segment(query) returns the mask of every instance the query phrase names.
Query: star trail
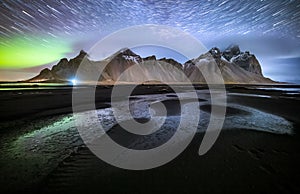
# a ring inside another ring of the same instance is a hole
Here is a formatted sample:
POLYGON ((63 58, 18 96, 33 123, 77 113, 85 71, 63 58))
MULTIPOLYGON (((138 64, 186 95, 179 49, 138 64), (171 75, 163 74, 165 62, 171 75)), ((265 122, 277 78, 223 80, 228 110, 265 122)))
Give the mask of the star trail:
POLYGON ((99 40, 104 36, 117 30, 135 25, 148 24, 158 24, 176 27, 189 33, 205 43, 208 47, 216 45, 219 40, 223 39, 229 42, 237 42, 247 39, 252 41, 254 36, 258 43, 262 39, 273 43, 275 38, 279 40, 278 45, 284 40, 292 43, 288 45, 289 54, 286 50, 285 54, 293 55, 293 57, 299 57, 300 35, 300 0, 288 0, 276 1, 260 0, 256 1, 250 0, 225 0, 221 1, 207 0, 196 1, 166 0, 129 0, 125 1, 117 0, 113 1, 77 0, 8 0, 1 0, 0 5, 0 51, 2 56, 6 48, 13 53, 9 55, 7 50, 6 55, 12 57, 14 53, 14 48, 21 44, 15 42, 23 37, 22 47, 26 44, 35 44, 29 48, 34 52, 43 52, 48 49, 53 50, 53 45, 60 42, 58 51, 50 56, 30 64, 30 59, 25 64, 7 61, 0 58, 0 68, 27 67, 48 64, 57 60, 63 55, 74 55, 81 48, 88 49, 91 43, 99 40))

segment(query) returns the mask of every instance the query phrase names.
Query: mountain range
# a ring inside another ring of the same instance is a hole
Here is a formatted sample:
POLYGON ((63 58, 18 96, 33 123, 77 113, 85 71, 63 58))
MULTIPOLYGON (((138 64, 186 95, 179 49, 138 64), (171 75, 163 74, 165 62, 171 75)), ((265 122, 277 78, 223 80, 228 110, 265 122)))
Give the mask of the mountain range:
POLYGON ((261 66, 255 55, 248 51, 242 52, 238 45, 231 45, 222 51, 216 47, 212 48, 206 53, 201 55, 197 58, 192 59, 182 64, 173 59, 168 59, 164 58, 158 59, 154 55, 144 58, 127 48, 120 50, 106 59, 99 61, 94 61, 90 60, 88 54, 83 50, 74 58, 69 60, 65 58, 62 59, 50 69, 44 69, 36 76, 26 81, 29 82, 67 82, 73 79, 76 75, 82 79, 81 81, 95 81, 93 80, 88 80, 96 75, 99 82, 106 82, 113 83, 118 80, 125 82, 136 82, 159 81, 176 83, 185 82, 187 78, 194 83, 206 83, 208 77, 213 79, 216 75, 218 69, 220 70, 225 83, 243 83, 247 84, 266 83, 276 83, 270 79, 263 76, 261 66), (80 74, 77 73, 80 66, 80 74))

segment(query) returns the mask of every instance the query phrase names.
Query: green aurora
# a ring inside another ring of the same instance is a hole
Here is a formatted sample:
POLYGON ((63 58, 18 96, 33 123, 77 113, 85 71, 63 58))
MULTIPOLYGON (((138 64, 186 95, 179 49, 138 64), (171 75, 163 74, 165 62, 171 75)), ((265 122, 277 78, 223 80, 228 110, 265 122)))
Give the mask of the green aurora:
POLYGON ((59 60, 61 58, 66 56, 66 53, 72 52, 72 47, 70 43, 66 39, 58 38, 41 37, 25 36, 27 37, 21 36, 13 36, 15 37, 6 38, 0 37, 0 68, 9 69, 25 68, 43 65, 59 60))

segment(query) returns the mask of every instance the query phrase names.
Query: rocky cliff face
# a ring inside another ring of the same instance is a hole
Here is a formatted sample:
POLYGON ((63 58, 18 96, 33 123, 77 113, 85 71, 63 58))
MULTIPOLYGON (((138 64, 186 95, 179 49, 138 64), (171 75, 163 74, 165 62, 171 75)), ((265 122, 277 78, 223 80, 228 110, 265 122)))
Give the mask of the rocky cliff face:
POLYGON ((217 47, 211 49, 206 53, 199 56, 198 58, 187 61, 184 65, 184 71, 189 78, 193 82, 205 82, 205 75, 210 75, 213 79, 215 76, 218 68, 221 72, 222 76, 225 83, 275 83, 271 79, 265 78, 262 73, 260 64, 259 63, 255 56, 246 51, 245 53, 240 51, 238 46, 234 45, 229 47, 225 51, 221 52, 217 47))
POLYGON ((38 74, 40 75, 38 75, 33 78, 27 81, 37 82, 50 81, 54 80, 52 81, 54 81, 58 79, 58 78, 53 75, 55 74, 52 74, 51 70, 47 68, 45 69, 44 69, 38 74))
POLYGON ((141 83, 146 82, 150 80, 156 82, 154 81, 174 82, 178 82, 182 81, 183 76, 182 65, 176 61, 172 59, 165 59, 167 58, 157 59, 154 55, 145 58, 141 58, 140 56, 133 52, 129 49, 122 49, 122 50, 113 55, 113 57, 110 57, 107 65, 103 72, 103 79, 100 81, 107 81, 105 80, 115 81, 119 79, 119 81, 128 82, 137 82, 141 83))
POLYGON ((222 56, 229 62, 231 62, 246 70, 247 71, 263 76, 261 66, 254 54, 250 54, 250 52, 249 51, 241 52, 239 46, 237 45, 231 45, 223 51, 222 56))
POLYGON ((272 83, 273 81, 264 77, 262 74, 261 67, 256 57, 248 52, 241 52, 237 45, 232 45, 222 52, 217 47, 213 48, 206 53, 199 56, 198 58, 189 60, 182 65, 173 59, 165 59, 167 58, 158 59, 154 56, 143 58, 126 48, 119 51, 113 55, 102 61, 90 61, 86 52, 82 51, 74 58, 68 61, 66 58, 60 60, 57 65, 53 66, 51 70, 45 69, 37 76, 29 80, 32 82, 58 80, 67 81, 75 77, 79 65, 81 65, 81 73, 85 75, 85 79, 89 79, 90 75, 100 72, 103 68, 103 72, 98 81, 109 81, 113 82, 117 80, 127 82, 146 82, 150 80, 168 82, 186 82, 186 77, 193 82, 206 83, 208 77, 212 81, 217 75, 218 70, 220 70, 225 83, 272 83))
POLYGON ((234 56, 238 56, 241 52, 239 46, 237 45, 233 45, 233 44, 229 46, 222 52, 222 56, 228 61, 232 61, 231 60, 234 56))
POLYGON ((83 59, 83 58, 87 56, 87 53, 83 51, 79 51, 81 52, 74 58, 69 61, 65 58, 61 59, 57 64, 58 65, 54 65, 50 71, 48 68, 42 70, 39 75, 27 81, 32 82, 51 81, 51 80, 56 81, 67 81, 72 79, 75 75, 77 70, 83 59))
POLYGON ((80 51, 79 55, 69 61, 65 58, 61 59, 58 64, 52 67, 51 72, 61 79, 69 78, 73 76, 76 72, 80 64, 83 59, 83 58, 87 56, 87 53, 83 51, 80 51), (69 69, 66 71, 64 70, 69 69))
POLYGON ((103 79, 117 80, 124 71, 133 65, 141 63, 143 61, 141 57, 133 52, 129 49, 126 48, 119 51, 111 57, 110 61, 105 68, 104 71, 106 75, 103 79))

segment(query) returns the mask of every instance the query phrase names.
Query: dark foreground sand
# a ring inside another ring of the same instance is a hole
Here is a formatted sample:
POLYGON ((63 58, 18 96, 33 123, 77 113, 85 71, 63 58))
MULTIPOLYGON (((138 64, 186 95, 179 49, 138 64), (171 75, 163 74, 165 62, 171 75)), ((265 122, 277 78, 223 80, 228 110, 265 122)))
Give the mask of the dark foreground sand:
POLYGON ((300 179, 300 170, 299 166, 300 158, 300 143, 298 137, 292 137, 285 135, 277 135, 260 132, 237 130, 232 131, 223 131, 212 149, 205 156, 200 156, 197 154, 202 135, 198 134, 190 145, 181 155, 171 162, 161 167, 155 169, 143 171, 132 171, 119 169, 111 166, 98 159, 86 148, 79 149, 79 152, 69 157, 54 170, 43 182, 39 189, 44 192, 51 193, 57 192, 68 193, 106 193, 110 192, 123 193, 189 193, 197 191, 203 193, 217 192, 226 193, 251 193, 255 192, 266 193, 296 193, 300 191, 299 181, 300 179))
MULTIPOLYGON (((217 141, 209 152, 202 157, 197 154, 204 133, 197 133, 192 142, 184 152, 171 162, 158 168, 142 171, 132 171, 120 169, 105 163, 92 154, 82 143, 78 143, 78 147, 68 154, 65 158, 57 159, 57 165, 41 167, 39 161, 27 160, 6 160, 2 159, 0 171, 1 176, 0 183, 0 192, 7 193, 21 192, 66 193, 177 193, 189 193, 193 192, 204 193, 271 193, 300 193, 300 128, 299 109, 300 101, 297 95, 283 92, 273 91, 250 90, 236 87, 228 89, 228 102, 250 107, 280 116, 293 124, 293 134, 277 134, 240 128, 223 130, 217 141), (12 176, 14 164, 17 169, 24 165, 23 171, 12 176), (33 169, 49 168, 47 175, 33 169), (6 169, 6 163, 12 163, 12 169, 6 169), (271 98, 257 96, 258 94, 271 96, 271 98), (24 164, 34 164, 29 167, 24 164)), ((4 94, 0 96, 3 107, 0 112, 2 121, 16 122, 14 129, 8 129, 6 124, 1 124, 1 151, 5 150, 9 141, 19 139, 20 133, 10 131, 23 131, 22 126, 30 122, 36 127, 31 128, 37 130, 42 124, 38 124, 37 119, 44 121, 46 125, 52 122, 53 115, 71 112, 71 90, 56 92, 52 90, 34 95, 25 92, 21 94, 14 93, 13 97, 4 94)), ((98 92, 98 108, 109 106, 110 88, 104 88, 98 92)), ((147 86, 136 93, 170 93, 169 89, 162 87, 149 90, 147 86)), ((230 108, 227 116, 248 113, 230 108)), ((209 107, 203 105, 202 110, 209 112, 209 107)), ((171 110, 176 113, 176 108, 171 110)))

